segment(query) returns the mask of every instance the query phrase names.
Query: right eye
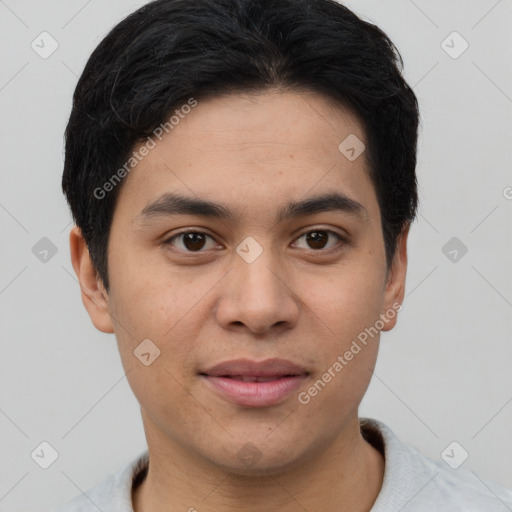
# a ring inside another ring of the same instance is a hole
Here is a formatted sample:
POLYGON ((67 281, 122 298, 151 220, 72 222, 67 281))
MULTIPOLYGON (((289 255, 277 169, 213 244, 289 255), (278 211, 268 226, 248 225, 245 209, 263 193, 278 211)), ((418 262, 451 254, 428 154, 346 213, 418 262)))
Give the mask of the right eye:
MULTIPOLYGON (((206 252, 202 250, 207 243, 207 239, 214 240, 211 236, 203 232, 192 230, 187 231, 183 231, 168 238, 164 243, 165 244, 172 245, 182 251, 187 252, 206 252), (180 242, 177 244, 173 243, 176 239, 180 242)), ((215 243, 214 245, 209 248, 215 248, 215 243)))

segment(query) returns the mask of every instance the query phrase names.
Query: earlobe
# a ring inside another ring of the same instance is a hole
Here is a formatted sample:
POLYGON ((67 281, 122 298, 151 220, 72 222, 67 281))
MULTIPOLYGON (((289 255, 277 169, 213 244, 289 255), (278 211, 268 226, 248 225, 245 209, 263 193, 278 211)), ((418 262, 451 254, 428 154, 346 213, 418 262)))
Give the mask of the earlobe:
POLYGON ((396 250, 386 284, 384 302, 384 311, 381 313, 387 318, 383 331, 391 330, 396 324, 398 311, 403 301, 405 293, 405 285, 407 266, 407 242, 410 226, 408 223, 403 229, 397 240, 396 250))
POLYGON ((82 301, 95 327, 99 330, 106 333, 113 333, 114 331, 108 305, 108 295, 101 280, 97 275, 97 272, 93 264, 85 241, 78 226, 74 226, 70 232, 70 252, 72 264, 80 284, 82 301))

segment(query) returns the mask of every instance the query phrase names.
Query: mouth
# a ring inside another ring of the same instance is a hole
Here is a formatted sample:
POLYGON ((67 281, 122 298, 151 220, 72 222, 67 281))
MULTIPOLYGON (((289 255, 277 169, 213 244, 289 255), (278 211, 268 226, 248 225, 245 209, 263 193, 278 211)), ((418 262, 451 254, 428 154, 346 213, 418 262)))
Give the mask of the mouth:
MULTIPOLYGON (((251 375, 223 375, 218 377, 235 380, 243 382, 270 382, 286 378, 295 377, 300 376, 293 374, 287 374, 285 375, 281 375, 269 376, 265 377, 261 376, 262 377, 251 375)), ((208 374, 202 374, 200 375, 208 376, 208 374)))
POLYGON ((302 375, 308 373, 307 369, 301 365, 284 359, 274 358, 261 361, 256 361, 248 359, 239 359, 224 361, 199 372, 201 374, 216 377, 233 378, 239 380, 246 377, 259 379, 268 378, 273 381, 278 378, 302 375))
POLYGON ((267 407, 281 403, 300 387, 310 374, 304 367, 283 359, 272 359, 259 362, 244 359, 228 361, 218 364, 209 369, 199 372, 199 376, 203 379, 211 391, 222 398, 237 405, 247 407, 267 407))

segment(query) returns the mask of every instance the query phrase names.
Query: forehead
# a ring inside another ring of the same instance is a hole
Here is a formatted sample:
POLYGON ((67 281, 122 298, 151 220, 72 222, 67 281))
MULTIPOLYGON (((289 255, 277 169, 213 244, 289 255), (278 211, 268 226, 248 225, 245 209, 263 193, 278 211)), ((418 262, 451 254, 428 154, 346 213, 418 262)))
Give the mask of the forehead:
MULTIPOLYGON (((271 204, 276 206, 273 215, 290 201, 337 191, 370 209, 375 198, 373 187, 369 178, 364 147, 365 133, 355 114, 316 93, 270 91, 256 95, 231 95, 199 101, 193 109, 187 109, 175 116, 172 130, 158 138, 153 137, 154 146, 129 174, 121 192, 120 203, 132 205, 140 213, 148 203, 169 192, 230 204, 236 213, 261 210, 263 206, 266 214, 271 204), (354 160, 345 152, 347 139, 361 154, 354 160)), ((133 149, 139 151, 145 141, 133 149)))

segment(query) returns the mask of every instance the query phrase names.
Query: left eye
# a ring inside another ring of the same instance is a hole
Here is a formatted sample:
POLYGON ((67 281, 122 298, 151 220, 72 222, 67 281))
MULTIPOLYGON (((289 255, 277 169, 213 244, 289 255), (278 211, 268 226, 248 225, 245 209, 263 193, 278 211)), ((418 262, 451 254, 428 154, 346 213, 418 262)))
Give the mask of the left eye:
POLYGON ((336 245, 336 243, 327 248, 326 246, 329 240, 329 236, 334 237, 338 242, 343 241, 343 238, 335 232, 327 230, 322 230, 318 229, 305 233, 296 240, 300 240, 305 238, 306 242, 309 246, 304 248, 314 249, 315 250, 328 249, 336 245))
MULTIPOLYGON (((186 252, 199 252, 203 249, 216 248, 215 240, 209 235, 203 232, 195 231, 187 231, 175 235, 168 239, 165 243, 173 245, 186 252), (207 242, 208 239, 212 242, 209 248, 207 242), (173 243, 176 240, 181 242, 177 244, 173 243)), ((297 247, 297 242, 304 238, 309 247, 298 247, 303 248, 316 250, 327 249, 335 246, 337 242, 343 242, 344 240, 342 236, 332 231, 316 229, 305 233, 296 240, 294 246, 297 247), (334 239, 334 244, 329 245, 329 238, 334 239)))

